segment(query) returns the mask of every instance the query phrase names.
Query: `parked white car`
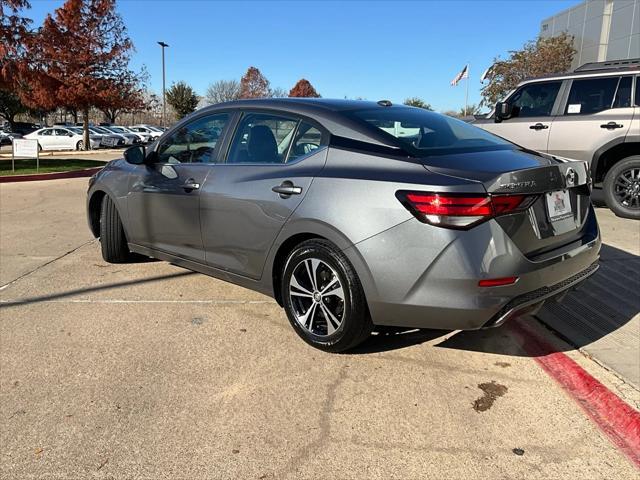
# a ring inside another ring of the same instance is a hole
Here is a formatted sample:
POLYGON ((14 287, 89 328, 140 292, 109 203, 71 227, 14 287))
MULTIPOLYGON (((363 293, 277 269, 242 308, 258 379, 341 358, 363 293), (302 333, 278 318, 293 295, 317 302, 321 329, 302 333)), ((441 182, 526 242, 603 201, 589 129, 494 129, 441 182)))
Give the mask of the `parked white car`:
POLYGON ((150 135, 150 141, 154 141, 158 139, 164 132, 158 128, 148 125, 139 124, 129 127, 130 130, 137 133, 144 133, 150 135))
POLYGON ((126 143, 126 139, 121 135, 113 133, 107 130, 100 127, 93 126, 89 126, 89 131, 93 134, 100 137, 100 146, 104 148, 111 148, 124 146, 126 143))
POLYGON ((126 145, 133 145, 142 143, 143 141, 140 135, 136 134, 137 133, 127 131, 124 127, 116 126, 102 126, 100 127, 109 131, 109 132, 118 134, 122 136, 126 139, 126 145))
MULTIPOLYGON (((24 136, 24 138, 38 140, 39 150, 81 150, 84 148, 83 133, 81 128, 75 127, 51 127, 49 128, 43 128, 24 136)), ((95 135, 89 135, 91 149, 99 148, 100 144, 100 138, 95 135)))

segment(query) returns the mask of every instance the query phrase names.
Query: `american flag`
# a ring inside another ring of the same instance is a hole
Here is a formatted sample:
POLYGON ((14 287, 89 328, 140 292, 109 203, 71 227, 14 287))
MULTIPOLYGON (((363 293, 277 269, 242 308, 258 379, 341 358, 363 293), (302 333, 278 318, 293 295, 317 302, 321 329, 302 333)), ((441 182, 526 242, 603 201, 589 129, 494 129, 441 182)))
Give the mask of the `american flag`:
POLYGON ((465 65, 465 66, 456 76, 450 83, 451 86, 457 86, 461 79, 468 78, 468 65, 465 65))

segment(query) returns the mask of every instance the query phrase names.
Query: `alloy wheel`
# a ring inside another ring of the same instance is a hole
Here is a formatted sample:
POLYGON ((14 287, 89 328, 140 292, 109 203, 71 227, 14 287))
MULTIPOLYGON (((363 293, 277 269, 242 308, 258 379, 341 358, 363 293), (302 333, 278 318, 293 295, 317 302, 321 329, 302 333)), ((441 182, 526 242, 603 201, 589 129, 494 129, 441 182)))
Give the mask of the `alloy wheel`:
POLYGON ((345 315, 345 290, 336 271, 325 262, 316 258, 305 258, 293 270, 289 282, 289 294, 294 314, 299 325, 314 335, 323 336, 331 335, 341 326, 345 315))
POLYGON ((614 189, 614 194, 615 198, 619 204, 629 209, 640 210, 640 168, 629 168, 621 172, 615 180, 614 189))

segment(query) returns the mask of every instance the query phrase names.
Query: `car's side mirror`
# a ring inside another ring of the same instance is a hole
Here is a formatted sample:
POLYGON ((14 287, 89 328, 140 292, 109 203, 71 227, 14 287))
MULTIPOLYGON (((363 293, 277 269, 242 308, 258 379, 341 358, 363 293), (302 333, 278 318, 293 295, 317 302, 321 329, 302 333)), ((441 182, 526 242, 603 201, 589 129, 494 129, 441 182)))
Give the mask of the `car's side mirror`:
POLYGON ((66 135, 69 137, 73 137, 74 135, 74 134, 70 132, 66 135))
POLYGON ((498 123, 509 118, 513 115, 513 106, 506 102, 498 102, 496 103, 494 119, 496 123, 498 123))
POLYGON ((140 145, 136 145, 129 148, 124 151, 124 159, 129 163, 135 165, 140 165, 145 163, 146 155, 146 150, 144 146, 140 145))

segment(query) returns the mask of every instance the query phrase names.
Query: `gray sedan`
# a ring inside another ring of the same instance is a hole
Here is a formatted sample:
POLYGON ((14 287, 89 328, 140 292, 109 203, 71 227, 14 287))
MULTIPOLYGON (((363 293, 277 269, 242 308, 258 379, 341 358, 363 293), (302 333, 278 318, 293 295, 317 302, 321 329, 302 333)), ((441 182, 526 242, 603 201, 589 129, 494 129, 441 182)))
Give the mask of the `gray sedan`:
POLYGON ((270 295, 284 308, 295 331, 309 344, 327 351, 346 351, 364 341, 376 326, 452 329, 479 329, 499 326, 509 319, 536 311, 546 300, 563 294, 596 272, 601 239, 590 199, 591 180, 585 162, 567 162, 529 151, 463 122, 421 109, 376 102, 315 99, 266 99, 232 102, 201 109, 169 129, 152 147, 136 146, 126 150, 124 159, 112 161, 90 180, 87 203, 89 225, 94 235, 100 238, 103 258, 109 262, 130 262, 132 252, 163 260, 270 295))

